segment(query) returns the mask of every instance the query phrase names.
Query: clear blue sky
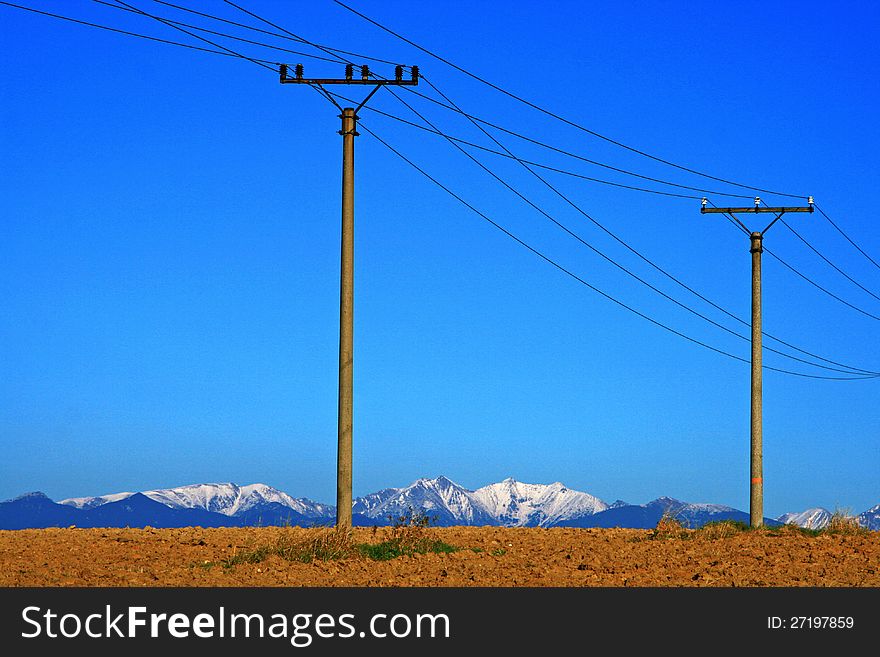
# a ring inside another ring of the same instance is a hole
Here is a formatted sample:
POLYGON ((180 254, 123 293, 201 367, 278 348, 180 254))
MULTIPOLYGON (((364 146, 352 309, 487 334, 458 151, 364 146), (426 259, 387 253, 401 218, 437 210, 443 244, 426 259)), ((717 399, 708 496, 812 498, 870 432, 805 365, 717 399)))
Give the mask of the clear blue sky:
MULTIPOLYGON (((335 495, 340 159, 337 111, 308 88, 279 84, 277 74, 247 62, 138 39, 0 6, 0 499, 39 489, 54 498, 216 481, 265 482, 293 494, 333 503, 335 495)), ((437 188, 362 130, 356 156, 355 496, 442 473, 470 489, 510 476, 529 482, 561 482, 604 499, 642 503, 661 495, 748 508, 749 366, 689 343, 624 310, 540 260, 437 188)), ((458 64, 588 128, 658 156, 727 179, 794 194, 809 194, 876 261, 880 256, 880 234, 876 222, 880 106, 877 4, 812 2, 530 3, 407 3, 395 1, 354 6, 458 64)), ((880 502, 880 382, 807 379, 764 373, 765 512, 772 516, 813 506, 846 507, 857 513, 880 502)), ((700 201, 633 192, 550 173, 548 179, 599 222, 716 303, 747 319, 750 307, 748 240, 719 215, 700 215, 700 201)), ((645 159, 529 109, 393 38, 326 0, 293 3, 243 0, 245 7, 315 42, 421 67, 422 72, 466 111, 591 159, 681 184, 753 194, 645 159)), ((439 138, 363 110, 363 123, 501 224, 591 284, 693 338, 748 359, 749 346, 652 293, 556 228, 439 138)), ((879 322, 828 297, 764 255, 764 329, 810 352, 865 369, 880 370, 879 322)), ((661 289, 732 329, 749 330, 686 293, 612 240, 514 163, 478 152, 484 162, 585 240, 661 289)), ((764 244, 812 279, 867 312, 880 316, 880 301, 849 283, 778 223, 764 244)), ((880 273, 817 213, 785 219, 851 277, 880 296, 880 273)), ((169 27, 88 1, 21 0, 23 4, 85 20, 209 47, 169 27)), ((497 132, 513 153, 589 176, 670 190, 564 157, 497 132)), ((342 66, 207 36, 251 56, 306 65, 307 76, 341 76, 342 66)), ((302 51, 310 47, 222 25, 145 0, 130 4, 168 17, 302 51)), ((448 133, 491 146, 475 128, 454 114, 406 94, 415 107, 448 133)), ((271 30, 218 0, 186 5, 271 30)), ((418 122, 401 103, 383 91, 369 105, 418 122)), ((835 375, 767 353, 766 364, 804 372, 835 375)), ((717 205, 750 203, 709 194, 717 205)), ((799 201, 761 194, 770 203, 799 201)))

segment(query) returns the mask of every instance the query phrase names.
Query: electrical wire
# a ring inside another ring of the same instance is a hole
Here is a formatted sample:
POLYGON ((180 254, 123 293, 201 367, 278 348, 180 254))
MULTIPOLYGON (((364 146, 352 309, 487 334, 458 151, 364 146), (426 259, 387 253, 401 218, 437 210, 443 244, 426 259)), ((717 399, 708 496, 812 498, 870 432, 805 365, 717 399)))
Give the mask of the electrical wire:
POLYGON ((255 62, 270 63, 275 63, 268 60, 263 60, 211 49, 156 37, 139 33, 124 30, 48 12, 0 0, 0 5, 3 5, 19 9, 54 18, 125 35, 149 40, 165 44, 178 46, 202 52, 232 57, 244 58, 255 62))
MULTIPOLYGON (((529 137, 495 124, 479 117, 467 114, 456 108, 407 87, 407 91, 448 109, 462 114, 471 121, 476 121, 539 146, 602 168, 656 183, 712 195, 752 199, 751 195, 736 194, 686 185, 644 175, 587 158, 529 137)), ((285 33, 272 32, 183 7, 163 0, 152 1, 212 19, 281 38, 285 38, 317 48, 334 57, 332 60, 309 54, 303 55, 325 61, 336 61, 340 63, 353 64, 352 60, 341 57, 338 53, 347 54, 370 60, 393 64, 393 62, 318 44, 288 30, 229 0, 223 0, 229 5, 285 33)), ((634 190, 677 197, 686 196, 645 189, 583 176, 584 179, 634 190)), ((262 46, 287 52, 291 51, 261 42, 253 42, 262 46)), ((406 122, 398 117, 388 116, 406 122)))
MULTIPOLYGON (((475 116, 464 113, 460 109, 444 103, 408 87, 407 91, 452 111, 460 113, 471 121, 477 121, 483 124, 539 146, 593 165, 645 180, 683 189, 721 196, 752 199, 752 195, 746 195, 723 192, 685 185, 647 176, 590 159, 526 136, 475 116)), ((225 22, 230 22, 235 25, 310 45, 334 57, 341 63, 354 64, 352 60, 342 57, 338 53, 346 54, 391 64, 388 60, 381 60, 314 43, 298 34, 292 32, 261 16, 229 0, 224 0, 227 4, 252 17, 284 33, 271 32, 232 21, 227 21, 212 15, 194 11, 162 0, 153 0, 156 2, 225 22)), ((628 186, 615 183, 606 183, 624 187, 628 186)), ((650 191, 637 188, 629 187, 641 191, 650 191)), ((374 76, 383 80, 382 76, 374 76)))
POLYGON ((783 219, 779 221, 802 242, 824 261, 831 267, 855 285, 871 296, 880 301, 880 296, 879 296, 855 280, 831 261, 831 260, 824 255, 783 219))
MULTIPOLYGON (((731 318, 745 326, 750 327, 748 322, 707 298, 660 267, 635 250, 603 226, 597 223, 600 227, 666 276, 705 302, 731 318)), ((880 372, 854 367, 819 355, 799 347, 787 341, 764 331, 764 336, 786 347, 817 360, 846 369, 826 368, 835 371, 869 374, 880 374, 880 372)), ((436 135, 501 156, 513 159, 519 159, 514 156, 447 135, 438 129, 421 126, 400 117, 367 106, 366 109, 436 135)), ((766 346, 764 348, 792 359, 818 367, 824 367, 789 355, 766 346)), ((568 172, 525 160, 519 160, 527 164, 576 176, 573 172, 568 172)), ((356 103, 357 101, 337 93, 327 92, 330 97, 351 103, 356 103)), ((734 225, 737 229, 749 234, 748 230, 725 213, 723 216, 734 225)), ((607 181, 596 181, 612 184, 607 181)), ((640 190, 638 191, 655 191, 655 190, 640 190)))
MULTIPOLYGON (((388 60, 352 52, 327 46, 320 46, 299 37, 291 36, 287 36, 216 16, 162 0, 152 0, 154 2, 196 15, 257 32, 310 45, 324 49, 326 51, 354 56, 360 59, 373 61, 393 65, 397 65, 395 62, 388 60)), ((326 60, 329 61, 339 61, 337 60, 326 60)))
POLYGON ((857 306, 841 298, 802 273, 798 269, 791 265, 765 246, 764 245, 763 250, 795 274, 818 289, 848 307, 874 320, 880 321, 880 317, 857 306))
MULTIPOLYGON (((588 242, 529 199, 456 143, 450 140, 450 143, 506 188, 552 223, 605 260, 642 284, 674 304, 720 329, 747 342, 750 338, 722 325, 696 310, 672 297, 639 276, 588 242)), ((530 169, 528 170, 582 215, 617 241, 650 265, 686 289, 705 301, 711 302, 632 247, 584 211, 556 188, 530 169)), ((810 362, 770 347, 766 347, 767 350, 793 360, 818 368, 852 374, 850 371, 810 362)), ((398 96, 392 89, 388 88, 389 92, 417 116, 435 130, 438 130, 433 123, 398 96)), ((448 102, 452 101, 435 88, 448 102)), ((498 145, 507 150, 501 143, 495 140, 498 145)), ((511 152, 507 151, 509 155, 515 158, 511 152)))
MULTIPOLYGON (((175 25, 243 42, 305 57, 323 61, 334 62, 337 60, 300 51, 284 48, 263 42, 247 39, 226 33, 212 30, 186 23, 163 18, 162 20, 168 24, 175 25)), ((136 14, 142 14, 139 11, 103 0, 91 0, 94 2, 111 8, 136 14)))
MULTIPOLYGON (((877 372, 851 366, 829 359, 822 357, 808 351, 802 349, 766 332, 762 331, 762 335, 788 347, 822 361, 852 370, 868 374, 875 374, 877 372)), ((721 214, 737 229, 749 236, 752 234, 743 224, 732 215, 728 213, 721 214)), ((772 256, 800 275, 795 269, 771 253, 772 256)), ((711 200, 706 199, 709 204, 716 208, 718 207, 711 200)), ((750 325, 740 318, 735 318, 745 325, 750 325)), ((768 251, 767 247, 763 246, 764 251, 768 251)), ((818 286, 809 279, 805 279, 808 281, 818 286)), ((847 303, 836 297, 840 302, 847 303)), ((819 288, 823 290, 827 292, 824 288, 819 288)))
MULTIPOLYGON (((264 64, 275 63, 270 60, 266 60, 254 58, 247 56, 230 49, 226 48, 220 44, 216 44, 209 40, 202 38, 197 35, 193 35, 185 30, 178 28, 180 27, 175 28, 203 41, 220 48, 223 48, 224 52, 201 47, 190 44, 182 43, 160 38, 129 31, 123 30, 102 25, 95 23, 80 20, 61 15, 43 11, 28 7, 0 0, 0 5, 3 5, 32 12, 35 13, 55 18, 72 22, 88 26, 110 31, 120 33, 125 35, 132 36, 140 38, 144 38, 150 40, 171 45, 174 45, 191 49, 196 50, 202 52, 207 52, 213 54, 217 54, 227 56, 231 56, 248 60, 260 65, 271 70, 275 71, 275 69, 269 66, 264 66, 264 64)), ((871 378, 876 375, 869 370, 860 370, 859 368, 855 368, 831 361, 827 359, 822 358, 793 346, 780 340, 777 338, 773 338, 782 343, 806 354, 812 356, 821 360, 846 367, 851 370, 855 370, 866 373, 864 377, 853 377, 856 378, 871 378)), ((120 0, 117 0, 126 7, 128 11, 141 14, 145 16, 153 18, 158 21, 163 23, 168 24, 173 27, 172 23, 176 23, 173 21, 169 21, 162 18, 157 17, 128 5, 120 0)), ((820 377, 794 372, 790 372, 786 370, 779 370, 776 368, 767 367, 769 369, 799 376, 804 376, 814 378, 822 378, 837 379, 841 379, 841 377, 820 377)), ((529 164, 540 167, 545 166, 546 168, 553 169, 552 167, 546 167, 546 165, 541 165, 537 163, 533 163, 528 161, 522 161, 529 164)), ((301 42, 306 43, 310 45, 316 45, 304 39, 301 39, 301 42)), ((267 47, 272 47, 280 50, 284 50, 273 46, 268 46, 268 44, 257 44, 260 45, 267 45, 267 47)), ((615 184, 608 181, 597 180, 597 182, 604 182, 610 184, 615 184)), ((398 117, 391 117, 408 123, 410 123, 398 117)), ((485 149, 500 155, 503 155, 497 152, 490 149, 485 149)), ((311 56, 306 53, 295 53, 297 54, 301 54, 305 56, 311 56)), ((640 189, 639 191, 647 191, 656 192, 656 190, 644 190, 640 189)), ((176 6, 169 3, 164 2, 161 4, 167 4, 171 6, 176 6)), ((837 297, 834 297, 848 305, 845 301, 842 300, 837 297)), ((707 345, 703 345, 714 350, 719 351, 707 345)), ((823 212, 823 216, 825 216, 830 222, 830 219, 823 212)), ((440 131, 434 131, 438 134, 443 135, 440 131)), ((731 355, 731 356, 740 360, 744 360, 737 357, 731 355)), ((771 253, 775 258, 779 259, 778 257, 771 253)), ((790 266, 783 262, 787 267, 791 268, 790 266)), ((730 355, 725 352, 719 352, 721 353, 725 353, 726 355, 730 355)), ((222 36, 231 36, 227 35, 219 34, 222 36)), ((481 148, 474 144, 472 145, 476 147, 481 148)), ((812 363, 808 363, 815 366, 818 366, 812 363)), ((346 51, 341 51, 337 50, 337 52, 344 52, 346 51)), ((655 321, 645 317, 650 321, 655 321)), ((370 131, 369 130, 370 134, 375 134, 370 131)), ((822 290, 828 292, 819 286, 822 290)), ((400 154, 392 149, 395 153, 400 154)), ((153 0, 159 2, 161 0, 153 0)), ((194 29, 201 29, 199 28, 195 28, 193 25, 194 29)), ((417 125, 414 127, 422 127, 417 125)), ((387 143, 383 142, 387 147, 387 143)), ((327 98, 332 102, 332 99, 327 98)), ((674 332, 676 332, 672 329, 669 329, 674 332)), ((101 4, 107 4, 102 2, 101 4)), ((518 159, 517 157, 512 159, 518 159)), ((836 224, 834 228, 837 228, 836 224)), ((875 318, 874 316, 869 314, 871 316, 875 318)), ((681 337, 687 337, 686 335, 681 337)), ((283 29, 282 27, 278 29, 283 29)), ((207 31, 206 29, 202 31, 207 31)), ((310 55, 313 57, 315 55, 310 55)), ((386 116, 391 116, 390 114, 386 116)), ((410 125, 415 125, 414 123, 410 125)), ((467 141, 463 143, 468 143, 467 141)), ((658 193, 663 193, 662 191, 658 193)), ((667 326, 663 328, 668 328, 667 326)), ((767 337, 772 337, 771 335, 767 337)), ((805 360, 801 362, 806 362, 805 360)), ((637 311, 633 311, 636 312, 639 314, 637 311)), ((436 182, 433 178, 434 182, 436 182)), ((816 285, 815 283, 812 284, 816 285)), ((859 310, 858 308, 855 309, 859 310)))
POLYGON ((119 4, 145 16, 167 25, 186 34, 237 56, 250 61, 257 65, 275 72, 275 68, 255 59, 251 58, 210 40, 193 33, 183 28, 173 24, 163 18, 150 14, 128 4, 122 0, 114 0, 119 4))
MULTIPOLYGON (((599 289, 537 249, 533 247, 499 224, 446 186, 385 141, 361 122, 359 126, 383 145, 425 177, 511 239, 558 270, 607 299, 647 321, 690 342, 712 351, 744 363, 749 363, 749 360, 724 351, 683 333, 659 321, 654 319, 599 289)), ((829 380, 859 380, 877 378, 877 375, 845 377, 832 377, 800 373, 764 365, 763 369, 806 378, 829 380)))
MULTIPOLYGON (((497 150, 457 137, 452 136, 440 131, 407 120, 399 116, 368 106, 362 108, 379 115, 394 120, 427 133, 455 141, 466 146, 508 159, 518 160, 532 166, 564 175, 588 181, 630 190, 678 198, 682 198, 700 200, 701 196, 682 194, 634 186, 584 175, 568 170, 541 163, 514 157, 502 151, 497 150)), ((350 103, 355 103, 358 101, 339 94, 333 94, 335 97, 350 103)))
POLYGON ((880 270, 880 265, 860 247, 814 202, 814 206, 827 221, 855 248, 876 267, 880 270))
MULTIPOLYGON (((814 281, 777 255, 763 244, 763 251, 767 253, 795 274, 818 289, 841 303, 862 314, 870 318, 880 321, 880 316, 875 315, 855 305, 848 302, 814 281)), ((727 213, 722 213, 734 226, 748 234, 751 234, 746 227, 740 222, 727 213)), ((717 207, 713 202, 713 207, 717 207)))
POLYGON ((298 40, 303 43, 310 45, 336 58, 341 63, 345 63, 349 61, 332 51, 333 50, 310 41, 284 28, 229 0, 224 0, 225 3, 252 17, 273 27, 298 40))
POLYGON ((335 3, 395 37, 468 76, 536 110, 575 128, 614 145, 647 158, 680 170, 705 178, 742 188, 775 195, 796 198, 807 198, 804 194, 791 194, 764 189, 718 177, 675 163, 630 146, 594 131, 542 107, 487 80, 461 67, 394 31, 382 24, 347 5, 339 0, 334 0, 335 3))

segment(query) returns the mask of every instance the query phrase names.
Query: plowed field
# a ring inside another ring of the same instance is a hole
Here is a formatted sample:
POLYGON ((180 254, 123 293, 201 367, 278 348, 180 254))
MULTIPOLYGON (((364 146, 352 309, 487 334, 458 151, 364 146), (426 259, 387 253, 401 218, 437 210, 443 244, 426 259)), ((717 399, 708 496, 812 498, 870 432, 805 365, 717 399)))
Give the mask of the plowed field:
MULTIPOLYGON (((603 529, 455 527, 425 529, 425 535, 459 548, 456 552, 419 554, 380 561, 358 556, 335 560, 291 561, 272 554, 256 562, 236 562, 235 556, 252 555, 261 548, 316 535, 315 531, 297 528, 67 529, 0 531, 0 586, 345 586, 368 587, 391 586, 543 586, 554 587, 609 586, 709 586, 722 587, 843 586, 880 587, 880 533, 805 535, 795 530, 743 532, 721 537, 697 531, 669 538, 647 530, 603 529)), ((376 543, 389 537, 391 529, 354 529, 354 542, 376 543)))

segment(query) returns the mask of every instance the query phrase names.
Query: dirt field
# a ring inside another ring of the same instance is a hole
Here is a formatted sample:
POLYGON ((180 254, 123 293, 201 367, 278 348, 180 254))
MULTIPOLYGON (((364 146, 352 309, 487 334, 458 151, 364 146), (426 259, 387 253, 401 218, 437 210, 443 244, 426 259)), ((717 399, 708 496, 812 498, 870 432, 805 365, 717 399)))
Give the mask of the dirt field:
MULTIPOLYGON (((271 555, 257 563, 228 564, 232 557, 253 554, 255 549, 316 535, 300 528, 64 529, 0 531, 0 586, 393 586, 568 586, 754 586, 880 586, 880 533, 808 536, 795 531, 769 532, 741 532, 721 537, 691 532, 687 538, 664 538, 648 530, 459 527, 426 529, 426 535, 460 548, 452 553, 403 556, 385 562, 359 557, 307 563, 293 562, 271 555)), ((375 544, 388 537, 390 530, 355 529, 354 541, 375 544)))

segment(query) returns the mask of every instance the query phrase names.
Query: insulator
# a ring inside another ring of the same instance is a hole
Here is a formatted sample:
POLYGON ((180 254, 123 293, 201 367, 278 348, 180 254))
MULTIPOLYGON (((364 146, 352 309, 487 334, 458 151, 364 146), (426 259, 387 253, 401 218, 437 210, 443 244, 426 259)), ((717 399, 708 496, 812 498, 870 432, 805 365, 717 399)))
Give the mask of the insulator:
POLYGON ((397 81, 401 81, 402 80, 403 68, 400 64, 395 67, 395 77, 397 81))
POLYGON ((289 67, 285 64, 280 64, 279 68, 280 78, 283 80, 287 78, 288 68, 289 67))
POLYGON ((364 65, 362 66, 361 67, 361 78, 365 80, 369 78, 369 70, 368 65, 364 65))
POLYGON ((706 206, 708 202, 706 198, 704 196, 701 201, 701 205, 705 207, 706 206))
POLYGON ((301 79, 302 79, 303 75, 303 65, 298 63, 295 67, 295 72, 296 78, 301 79))
POLYGON ((762 200, 758 197, 755 197, 755 205, 756 207, 760 205, 761 201, 762 200))
POLYGON ((415 65, 414 64, 411 68, 412 81, 413 80, 414 81, 418 80, 419 74, 419 67, 415 65))
POLYGON ((353 65, 351 64, 346 64, 345 71, 345 77, 347 80, 351 80, 353 76, 353 65))

